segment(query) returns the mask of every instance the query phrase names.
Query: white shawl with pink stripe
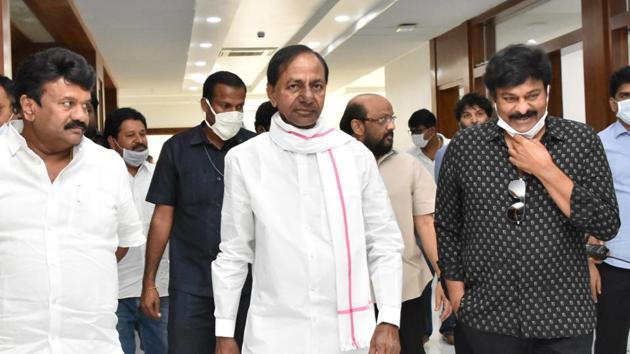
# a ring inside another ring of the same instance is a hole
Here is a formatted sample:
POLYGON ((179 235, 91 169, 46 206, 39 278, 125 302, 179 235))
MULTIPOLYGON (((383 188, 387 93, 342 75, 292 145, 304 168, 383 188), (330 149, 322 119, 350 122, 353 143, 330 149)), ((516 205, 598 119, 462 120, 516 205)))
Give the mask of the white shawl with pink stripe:
POLYGON ((278 113, 272 117, 271 139, 283 149, 297 153, 308 154, 317 154, 317 158, 332 241, 336 268, 337 309, 341 350, 346 351, 368 347, 375 327, 375 319, 368 267, 361 198, 362 193, 352 153, 347 145, 355 139, 336 129, 323 127, 320 120, 315 127, 308 129, 300 129, 285 123, 278 113))

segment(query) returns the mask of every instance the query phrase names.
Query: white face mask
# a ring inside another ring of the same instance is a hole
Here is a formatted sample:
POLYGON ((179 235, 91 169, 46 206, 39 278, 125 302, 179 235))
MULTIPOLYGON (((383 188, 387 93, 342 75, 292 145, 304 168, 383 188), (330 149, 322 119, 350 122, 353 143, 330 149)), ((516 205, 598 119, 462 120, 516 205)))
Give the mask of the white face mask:
POLYGON ((147 149, 140 151, 129 150, 121 147, 115 139, 114 140, 116 145, 123 150, 122 157, 126 164, 134 167, 138 167, 144 163, 148 157, 149 153, 149 149, 147 149))
POLYGON ((205 118, 204 120, 206 124, 221 140, 226 141, 230 139, 236 135, 242 126, 243 122, 243 112, 236 111, 217 113, 214 111, 208 99, 204 98, 215 118, 215 123, 211 126, 205 118))
POLYGON ((547 109, 549 100, 550 86, 548 85, 546 89, 546 98, 547 104, 545 108, 545 112, 543 115, 531 129, 525 132, 520 132, 515 129, 508 124, 499 114, 497 107, 496 102, 494 103, 494 107, 498 120, 497 125, 502 128, 512 137, 516 135, 520 135, 525 137, 531 139, 536 136, 545 125, 546 118, 548 115, 548 111, 547 109))
POLYGON ((2 135, 8 132, 10 122, 13 120, 14 116, 12 113, 8 120, 4 124, 0 125, 0 135, 2 135))
POLYGON ((546 118, 548 114, 547 109, 544 114, 533 127, 529 130, 525 132, 520 132, 515 129, 509 125, 506 121, 502 119, 498 112, 497 113, 498 120, 497 125, 505 130, 509 135, 513 137, 516 135, 520 135, 525 137, 531 139, 536 136, 545 125, 546 118))
POLYGON ((617 111, 616 116, 622 121, 626 124, 630 125, 630 99, 625 99, 627 100, 619 101, 617 103, 617 111))
POLYGON ((412 136, 411 136, 413 144, 420 149, 425 148, 429 141, 428 139, 425 139, 424 134, 412 134, 412 136))

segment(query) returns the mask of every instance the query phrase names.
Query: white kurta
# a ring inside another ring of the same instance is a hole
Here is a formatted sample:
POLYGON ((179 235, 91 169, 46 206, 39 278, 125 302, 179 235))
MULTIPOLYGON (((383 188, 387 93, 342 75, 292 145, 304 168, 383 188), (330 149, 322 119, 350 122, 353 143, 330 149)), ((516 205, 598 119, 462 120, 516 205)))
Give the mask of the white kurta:
MULTIPOLYGON (((217 336, 233 336, 240 291, 247 272, 247 263, 253 263, 253 287, 244 338, 243 354, 309 354, 332 354, 340 352, 337 307, 335 259, 316 155, 294 153, 282 149, 271 140, 269 134, 263 134, 231 150, 226 157, 225 192, 222 214, 222 235, 221 252, 212 267, 217 336)), ((386 304, 378 320, 398 325, 400 302, 400 279, 394 279, 388 286, 382 276, 383 267, 394 267, 394 274, 401 274, 400 252, 402 245, 400 234, 392 215, 387 195, 372 154, 361 143, 353 141, 349 145, 356 161, 358 182, 363 194, 347 197, 361 199, 364 215, 369 215, 371 220, 359 220, 364 223, 368 265, 378 304, 386 304), (373 256, 378 248, 380 257, 373 256), (394 303, 395 309, 387 308, 394 303)))
POLYGON ((12 128, 0 138, 0 352, 15 354, 111 354, 122 353, 116 329, 116 316, 118 285, 115 252, 118 246, 125 247, 138 246, 145 241, 130 190, 128 173, 122 160, 116 153, 98 146, 86 138, 74 148, 73 159, 51 184, 44 162, 28 147, 20 134, 12 128))
MULTIPOLYGON (((146 244, 140 246, 130 248, 125 256, 118 264, 119 290, 119 299, 141 297, 142 283, 145 262, 146 244)), ((155 168, 152 164, 145 162, 139 167, 135 176, 129 175, 129 179, 134 202, 143 227, 143 235, 147 236, 155 205, 145 200, 155 168)), ((159 263, 155 283, 160 296, 168 296, 169 273, 168 244, 159 263)))

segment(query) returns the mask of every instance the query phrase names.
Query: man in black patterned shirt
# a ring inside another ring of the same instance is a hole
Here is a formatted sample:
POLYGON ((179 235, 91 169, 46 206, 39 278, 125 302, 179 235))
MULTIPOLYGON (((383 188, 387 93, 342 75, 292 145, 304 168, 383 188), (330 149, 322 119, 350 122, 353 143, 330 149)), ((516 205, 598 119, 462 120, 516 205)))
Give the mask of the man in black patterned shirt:
POLYGON ((589 283, 589 275, 584 245, 584 233, 592 234, 603 240, 613 238, 619 227, 619 219, 610 170, 600 140, 592 129, 583 124, 546 115, 551 68, 548 57, 540 48, 514 44, 497 53, 488 63, 484 81, 495 103, 498 119, 460 132, 453 140, 445 156, 438 185, 436 213, 439 259, 454 309, 459 316, 458 333, 464 335, 474 354, 566 353, 577 354, 591 353, 595 314, 589 283))

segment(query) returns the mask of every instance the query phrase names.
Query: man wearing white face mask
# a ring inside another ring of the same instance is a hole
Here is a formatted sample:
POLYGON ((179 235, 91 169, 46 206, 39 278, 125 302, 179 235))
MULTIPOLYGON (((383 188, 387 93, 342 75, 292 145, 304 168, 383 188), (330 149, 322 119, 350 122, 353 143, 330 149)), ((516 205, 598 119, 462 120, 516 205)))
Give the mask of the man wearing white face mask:
MULTIPOLYGON (((610 255, 620 259, 630 259, 630 156, 628 152, 630 148, 630 67, 626 66, 614 73, 610 79, 610 97, 609 102, 612 111, 616 113, 618 120, 599 133, 612 171, 615 192, 619 205, 619 212, 622 222, 617 236, 606 244, 610 251, 610 255)), ((597 324, 594 354, 612 354, 625 353, 630 329, 630 304, 627 300, 630 295, 630 264, 616 259, 608 258, 596 267, 591 260, 589 264, 592 272, 596 278, 600 278, 599 286, 594 289, 598 296, 597 307, 597 324)))
MULTIPOLYGON (((135 354, 135 333, 137 329, 145 354, 167 354, 167 338, 166 333, 168 318, 168 281, 169 267, 167 255, 163 255, 158 270, 156 289, 160 296, 160 312, 165 315, 156 320, 146 317, 140 309, 140 299, 146 247, 142 245, 137 247, 131 247, 126 255, 118 264, 119 289, 117 314, 118 320, 117 329, 124 354, 135 354)), ((145 237, 148 233, 149 225, 154 209, 154 205, 145 201, 155 167, 146 161, 149 153, 147 137, 147 125, 145 117, 139 112, 132 108, 121 108, 110 113, 105 121, 104 136, 110 148, 122 156, 127 167, 134 203, 141 220, 145 237)))
POLYGON ((435 161, 435 157, 438 150, 447 144, 451 141, 443 135, 437 132, 437 119, 433 113, 426 109, 420 109, 412 114, 408 121, 409 130, 414 146, 408 152, 419 160, 434 178, 435 161))
POLYGON ((575 121, 547 116, 548 89, 551 78, 551 65, 546 53, 539 47, 512 44, 490 58, 484 78, 485 84, 495 102, 498 119, 458 133, 446 151, 438 183, 436 218, 439 260, 453 307, 458 317, 458 335, 463 335, 473 353, 552 353, 590 354, 595 326, 595 308, 591 293, 584 235, 591 234, 602 240, 613 239, 619 227, 619 214, 610 171, 600 140, 591 128, 575 121))
MULTIPOLYGON (((246 93, 246 86, 238 76, 230 72, 220 71, 209 76, 203 86, 203 94, 200 103, 204 120, 196 127, 175 135, 164 144, 157 163, 155 172, 146 200, 156 205, 149 231, 141 304, 142 311, 151 318, 158 319, 161 315, 160 308, 159 285, 156 281, 158 265, 170 238, 170 272, 168 337, 169 353, 211 353, 215 347, 214 326, 214 302, 211 278, 211 263, 219 252, 221 216, 224 185, 224 157, 229 150, 256 135, 242 128, 242 114, 246 93)), ((241 342, 249 300, 251 279, 242 294, 236 327, 236 339, 241 342)))

